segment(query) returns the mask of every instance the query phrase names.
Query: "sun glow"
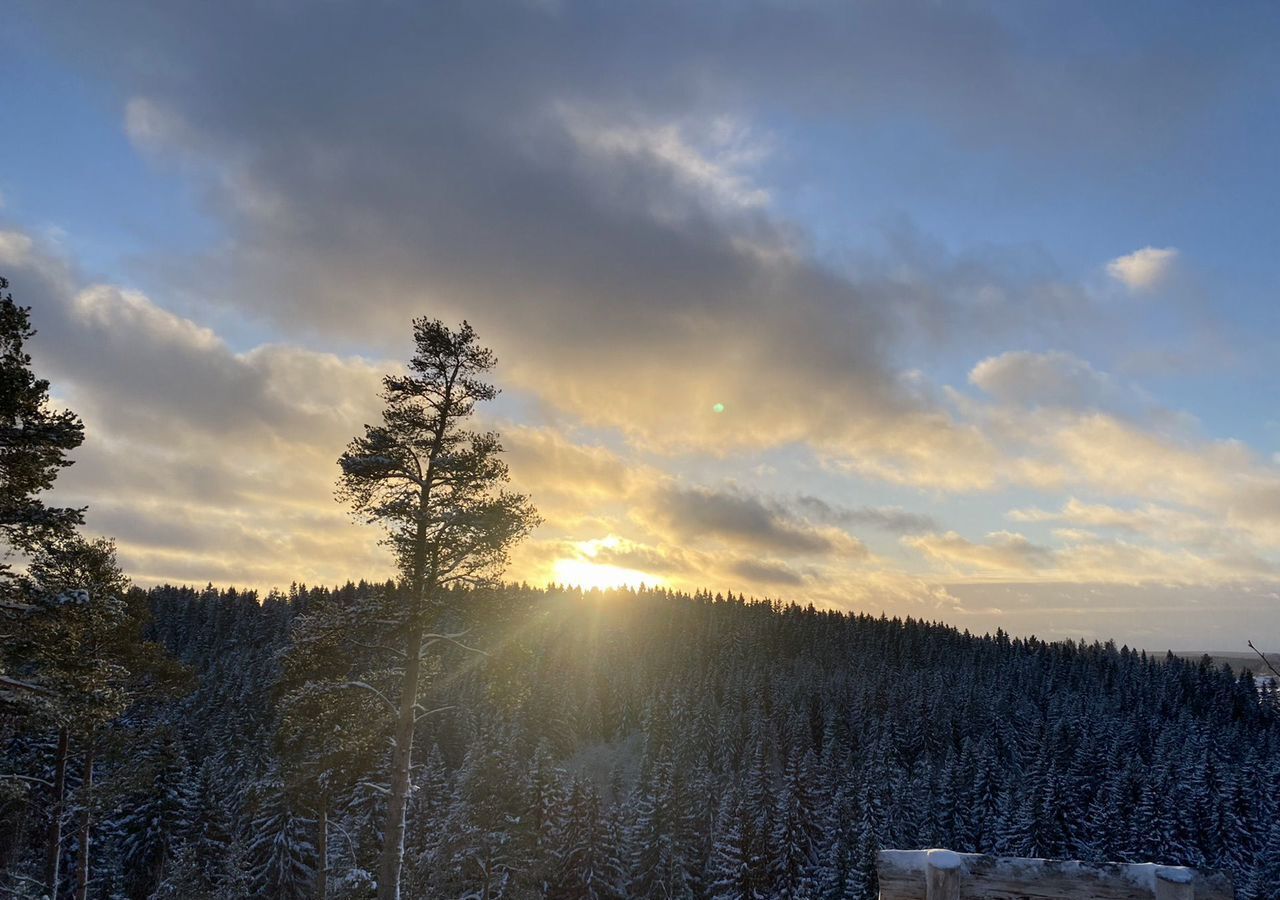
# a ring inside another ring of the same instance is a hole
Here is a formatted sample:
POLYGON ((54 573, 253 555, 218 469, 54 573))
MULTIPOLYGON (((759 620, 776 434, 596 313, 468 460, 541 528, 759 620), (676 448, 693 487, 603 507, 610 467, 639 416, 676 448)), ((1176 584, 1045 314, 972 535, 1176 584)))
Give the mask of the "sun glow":
POLYGON ((615 536, 611 535, 605 538, 579 542, 574 545, 575 556, 558 559, 553 566, 553 576, 555 581, 562 584, 580 587, 587 590, 595 588, 604 589, 619 587, 635 588, 642 584, 653 586, 664 584, 664 579, 651 573, 596 560, 602 551, 617 550, 626 542, 615 536))

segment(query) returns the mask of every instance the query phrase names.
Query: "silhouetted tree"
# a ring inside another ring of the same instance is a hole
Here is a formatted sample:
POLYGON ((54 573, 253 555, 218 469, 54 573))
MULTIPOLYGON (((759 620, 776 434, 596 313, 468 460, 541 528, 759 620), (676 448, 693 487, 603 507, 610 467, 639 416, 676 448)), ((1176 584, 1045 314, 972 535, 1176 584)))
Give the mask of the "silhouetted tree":
POLYGON ((498 574, 505 565, 508 549, 538 522, 526 496, 502 489, 508 475, 497 433, 470 431, 466 426, 478 403, 494 399, 498 390, 483 379, 496 362, 492 352, 478 344, 475 332, 466 322, 453 331, 438 320, 422 318, 414 321, 415 352, 405 375, 388 375, 384 380, 382 424, 366 427, 364 435, 352 441, 340 459, 339 497, 349 502, 356 514, 383 526, 398 562, 403 583, 396 595, 403 668, 397 703, 378 893, 385 900, 398 898, 415 723, 419 716, 419 686, 424 653, 445 635, 428 629, 439 624, 450 586, 477 583, 498 574))
MULTIPOLYGON (((24 343, 36 333, 30 325, 29 308, 18 306, 8 291, 9 281, 0 277, 0 544, 0 612, 11 617, 28 609, 27 588, 8 560, 13 552, 30 553, 59 537, 68 537, 82 520, 82 509, 47 506, 39 496, 51 488, 60 470, 72 464, 66 455, 83 442, 83 424, 73 412, 50 409, 47 380, 36 378, 24 343)), ((13 662, 0 649, 0 701, 15 694, 40 693, 22 680, 8 675, 5 668, 13 662)))

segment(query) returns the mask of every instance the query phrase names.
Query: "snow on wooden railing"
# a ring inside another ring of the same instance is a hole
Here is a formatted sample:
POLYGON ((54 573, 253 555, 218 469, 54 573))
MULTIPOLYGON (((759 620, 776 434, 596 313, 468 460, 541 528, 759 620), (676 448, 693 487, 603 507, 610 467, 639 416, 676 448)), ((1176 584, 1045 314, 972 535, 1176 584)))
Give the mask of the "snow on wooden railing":
POLYGON ((877 866, 881 900, 1070 900, 1074 897, 1102 900, 1235 900, 1231 881, 1225 874, 1182 867, 1146 864, 1093 863, 966 854, 936 849, 932 850, 887 850, 879 852, 877 866))

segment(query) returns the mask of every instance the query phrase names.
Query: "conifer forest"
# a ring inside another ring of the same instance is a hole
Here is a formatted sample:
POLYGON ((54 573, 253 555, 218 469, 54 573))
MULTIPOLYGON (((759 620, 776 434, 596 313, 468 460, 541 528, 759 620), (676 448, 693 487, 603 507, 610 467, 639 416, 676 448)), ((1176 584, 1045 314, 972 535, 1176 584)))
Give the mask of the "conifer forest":
MULTIPOLYGON (((423 725, 406 830, 405 894, 424 897, 875 897, 871 854, 879 847, 942 846, 1020 856, 1164 862, 1229 869, 1242 897, 1263 897, 1280 855, 1280 828, 1276 827, 1277 714, 1248 678, 1181 659, 1155 659, 1114 647, 971 636, 931 623, 838 615, 727 596, 511 588, 457 595, 453 623, 490 651, 479 663, 462 650, 443 653, 422 704, 447 710, 423 725)), ((285 595, 164 587, 135 596, 149 611, 148 636, 190 669, 193 685, 185 695, 131 711, 120 720, 99 765, 94 897, 314 897, 324 847, 331 897, 369 896, 384 810, 386 710, 371 692, 330 693, 323 681, 295 687, 316 623, 333 614, 363 618, 383 585, 354 584, 335 590, 296 586, 285 595)), ((4 810, 6 873, 37 872, 47 833, 48 787, 10 790, 4 810)), ((7 769, 47 781, 57 749, 56 731, 10 733, 7 769)), ((334 679, 366 664, 359 633, 324 639, 334 679)), ((72 827, 78 820, 84 749, 78 746, 68 779, 72 827)), ((69 840, 66 879, 74 877, 77 847, 69 840)))

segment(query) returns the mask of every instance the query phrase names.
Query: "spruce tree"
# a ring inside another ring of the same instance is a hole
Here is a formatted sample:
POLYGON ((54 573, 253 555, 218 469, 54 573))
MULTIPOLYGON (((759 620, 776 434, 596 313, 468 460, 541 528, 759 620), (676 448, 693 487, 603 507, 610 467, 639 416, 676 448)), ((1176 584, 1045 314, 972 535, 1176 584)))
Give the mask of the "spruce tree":
POLYGON ((664 749, 653 762, 647 774, 637 786, 631 801, 635 817, 628 836, 631 870, 630 892, 634 896, 670 899, 687 897, 692 894, 690 869, 683 838, 686 833, 684 818, 686 813, 679 801, 675 775, 670 757, 664 749))
POLYGON ((525 770, 514 754, 512 735, 506 731, 482 733, 471 743, 457 776, 454 794, 445 827, 445 842, 441 848, 440 881, 432 893, 448 896, 474 892, 479 896, 501 895, 528 867, 530 857, 525 839, 528 835, 521 818, 528 810, 528 787, 525 770))
POLYGON ((546 896, 560 900, 620 900, 624 895, 625 873, 619 854, 618 837, 602 809, 599 796, 592 785, 577 779, 570 789, 564 822, 554 854, 555 875, 546 896))
POLYGON ((788 760, 779 796, 772 837, 775 853, 770 865, 774 889, 787 897, 813 892, 818 840, 817 800, 812 783, 812 758, 810 753, 802 760, 797 760, 795 751, 788 760))
POLYGON ((860 807, 861 814, 856 825, 855 839, 851 847, 851 862, 846 885, 847 896, 870 900, 876 896, 878 889, 878 881, 876 865, 878 851, 882 849, 877 834, 877 824, 875 807, 864 794, 860 807))
POLYGON ((170 872, 176 853, 183 843, 183 838, 190 830, 193 802, 190 772, 181 744, 172 730, 166 730, 135 761, 132 773, 136 785, 127 795, 126 811, 113 828, 121 837, 120 849, 125 891, 130 900, 146 900, 170 872))
POLYGON ((757 900, 761 895, 749 863, 752 852, 748 839, 749 829, 745 822, 744 811, 737 793, 732 790, 722 798, 716 824, 713 848, 706 879, 706 896, 712 900, 757 900))
POLYGON ((1266 900, 1275 896, 1274 892, 1280 883, 1280 821, 1273 821, 1267 826, 1262 842, 1258 866, 1251 872, 1242 894, 1246 897, 1256 900, 1266 900))
POLYGON ((182 684, 182 670, 168 658, 160 646, 142 637, 150 613, 142 594, 134 593, 116 561, 114 543, 105 539, 88 541, 72 533, 47 541, 35 550, 25 580, 32 603, 21 615, 23 629, 9 645, 27 683, 40 687, 41 702, 26 721, 29 727, 46 724, 57 733, 45 876, 48 893, 55 899, 58 893, 67 771, 73 752, 82 755, 78 829, 77 898, 85 898, 89 876, 95 763, 108 728, 138 699, 182 684))
POLYGON ((552 865, 554 852, 564 825, 564 809, 566 798, 562 782, 563 774, 555 767, 548 743, 542 740, 536 749, 530 765, 526 810, 520 820, 527 834, 526 842, 535 866, 524 874, 524 879, 534 890, 544 893, 553 876, 552 865))
POLYGON ((379 760, 391 718, 385 702, 380 702, 373 684, 389 687, 388 673, 369 672, 369 643, 380 640, 386 629, 373 623, 381 613, 384 594, 348 602, 331 593, 315 602, 308 613, 297 617, 291 627, 292 644, 282 656, 282 673, 276 689, 278 700, 275 739, 276 750, 282 763, 283 778, 298 795, 305 796, 315 827, 316 862, 313 898, 326 900, 329 879, 330 816, 335 799, 351 789, 379 760), (352 677, 370 690, 349 690, 352 677))
POLYGON ((314 896, 315 847, 310 838, 313 823, 302 814, 295 798, 291 797, 283 780, 277 776, 268 779, 259 789, 259 806, 250 826, 252 836, 248 849, 256 874, 254 894, 287 900, 301 900, 314 896))
POLYGON ((200 767, 193 790, 191 821, 192 840, 190 846, 192 858, 205 883, 213 889, 221 887, 226 879, 226 861, 231 854, 231 848, 235 835, 226 788, 219 777, 222 767, 210 756, 200 767))
MULTIPOLYGON (((73 412, 50 409, 48 381, 35 376, 24 344, 36 333, 30 324, 29 308, 17 306, 8 290, 9 282, 0 276, 0 545, 0 608, 12 611, 24 607, 21 586, 15 583, 15 574, 7 558, 13 551, 29 553, 53 539, 69 536, 76 525, 82 522, 82 509, 48 506, 39 496, 51 488, 60 470, 71 464, 66 455, 83 442, 83 424, 73 412)), ((0 677, 0 684, 19 691, 22 685, 0 677)))
POLYGON ((415 779, 411 802, 407 814, 406 872, 412 871, 413 882, 405 888, 413 897, 426 892, 436 869, 441 863, 440 850, 445 838, 445 829, 452 791, 450 774, 445 765, 439 745, 434 743, 415 779))

